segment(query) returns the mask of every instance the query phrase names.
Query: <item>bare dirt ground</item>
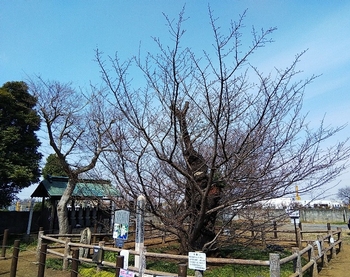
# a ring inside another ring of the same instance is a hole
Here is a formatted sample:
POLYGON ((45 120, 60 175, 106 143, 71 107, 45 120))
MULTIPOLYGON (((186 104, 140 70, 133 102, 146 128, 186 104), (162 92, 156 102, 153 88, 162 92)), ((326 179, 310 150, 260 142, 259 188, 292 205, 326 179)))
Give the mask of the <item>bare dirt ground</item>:
MULTIPOLYGON (((16 277, 34 277, 38 276, 38 265, 36 262, 36 254, 35 250, 30 250, 20 251, 18 260, 16 277)), ((0 260, 0 277, 6 277, 10 276, 11 265, 12 261, 12 256, 11 258, 12 253, 8 255, 6 254, 6 260, 0 260)), ((47 268, 45 270, 45 276, 56 277, 70 277, 71 273, 67 271, 54 270, 47 268)))
MULTIPOLYGON (((319 273, 319 277, 344 277, 350 275, 350 230, 344 230, 342 236, 343 243, 342 246, 342 251, 338 253, 337 257, 331 260, 327 268, 323 268, 319 273)), ((38 265, 36 262, 36 253, 35 248, 26 250, 20 251, 18 262, 16 277, 33 277, 37 276, 38 272, 38 265)), ((10 274, 12 259, 10 251, 6 255, 6 259, 0 260, 0 277, 10 276, 10 274)), ((46 267, 45 272, 45 276, 56 277, 70 277, 71 273, 68 271, 54 270, 46 267)))
POLYGON ((331 260, 328 267, 321 270, 319 274, 320 277, 345 277, 350 275, 350 230, 345 230, 347 231, 343 231, 342 236, 343 243, 341 252, 338 254, 336 258, 331 260))

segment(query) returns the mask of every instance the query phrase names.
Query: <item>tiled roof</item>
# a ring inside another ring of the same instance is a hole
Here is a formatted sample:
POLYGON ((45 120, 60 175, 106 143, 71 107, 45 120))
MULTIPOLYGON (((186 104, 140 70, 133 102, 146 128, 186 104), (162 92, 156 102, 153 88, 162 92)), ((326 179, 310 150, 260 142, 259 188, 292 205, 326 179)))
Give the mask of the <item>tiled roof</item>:
MULTIPOLYGON (((115 188, 117 187, 112 186, 110 181, 102 180, 93 180, 85 179, 83 180, 79 180, 73 192, 72 197, 83 198, 107 198, 120 196, 120 192, 115 188)), ((60 198, 68 184, 68 177, 51 176, 48 178, 41 181, 30 197, 41 197, 60 198)))

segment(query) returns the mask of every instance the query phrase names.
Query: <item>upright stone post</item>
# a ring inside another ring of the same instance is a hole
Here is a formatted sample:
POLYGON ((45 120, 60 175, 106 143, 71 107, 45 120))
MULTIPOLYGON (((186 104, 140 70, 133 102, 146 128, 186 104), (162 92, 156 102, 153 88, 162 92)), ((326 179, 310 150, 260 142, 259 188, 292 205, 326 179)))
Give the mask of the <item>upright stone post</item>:
POLYGON ((143 252, 144 244, 144 214, 146 198, 142 195, 141 195, 137 198, 136 217, 136 228, 135 247, 135 251, 137 251, 141 254, 135 256, 135 260, 134 265, 137 268, 141 269, 142 265, 140 261, 141 260, 142 261, 141 257, 139 256, 144 253, 143 252))
POLYGON ((269 255, 270 271, 270 277, 280 277, 280 258, 279 254, 274 253, 270 253, 269 255))

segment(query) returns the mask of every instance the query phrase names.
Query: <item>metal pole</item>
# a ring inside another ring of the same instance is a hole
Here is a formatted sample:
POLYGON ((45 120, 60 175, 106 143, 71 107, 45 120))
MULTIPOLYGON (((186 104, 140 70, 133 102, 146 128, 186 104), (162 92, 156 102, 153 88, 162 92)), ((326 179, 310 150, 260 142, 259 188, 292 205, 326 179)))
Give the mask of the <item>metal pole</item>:
POLYGON ((32 197, 30 204, 30 210, 28 223, 27 228, 27 233, 26 233, 29 237, 30 233, 31 225, 32 221, 34 206, 34 200, 32 197))
POLYGON ((10 277, 16 277, 17 265, 18 261, 19 249, 20 242, 19 240, 15 240, 14 242, 14 246, 12 260, 11 266, 10 277))

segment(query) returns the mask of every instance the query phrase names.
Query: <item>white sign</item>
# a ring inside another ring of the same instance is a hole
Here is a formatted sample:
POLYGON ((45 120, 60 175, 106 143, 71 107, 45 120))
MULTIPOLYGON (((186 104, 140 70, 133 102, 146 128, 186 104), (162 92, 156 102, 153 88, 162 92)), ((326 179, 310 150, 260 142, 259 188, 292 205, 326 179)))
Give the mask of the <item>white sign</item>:
POLYGON ((114 219, 113 238, 116 239, 127 240, 128 236, 129 224, 129 218, 130 212, 125 210, 118 210, 116 211, 115 212, 114 219))
POLYGON ((300 216, 300 214, 299 210, 286 209, 286 213, 290 216, 288 217, 295 218, 299 218, 300 216))
POLYGON ((206 255, 205 253, 197 252, 189 252, 188 254, 189 262, 188 266, 190 269, 206 271, 206 255))
POLYGON ((121 250, 120 255, 121 256, 125 257, 124 258, 124 260, 123 269, 127 269, 128 268, 129 260, 129 250, 123 250, 125 249, 121 250))

